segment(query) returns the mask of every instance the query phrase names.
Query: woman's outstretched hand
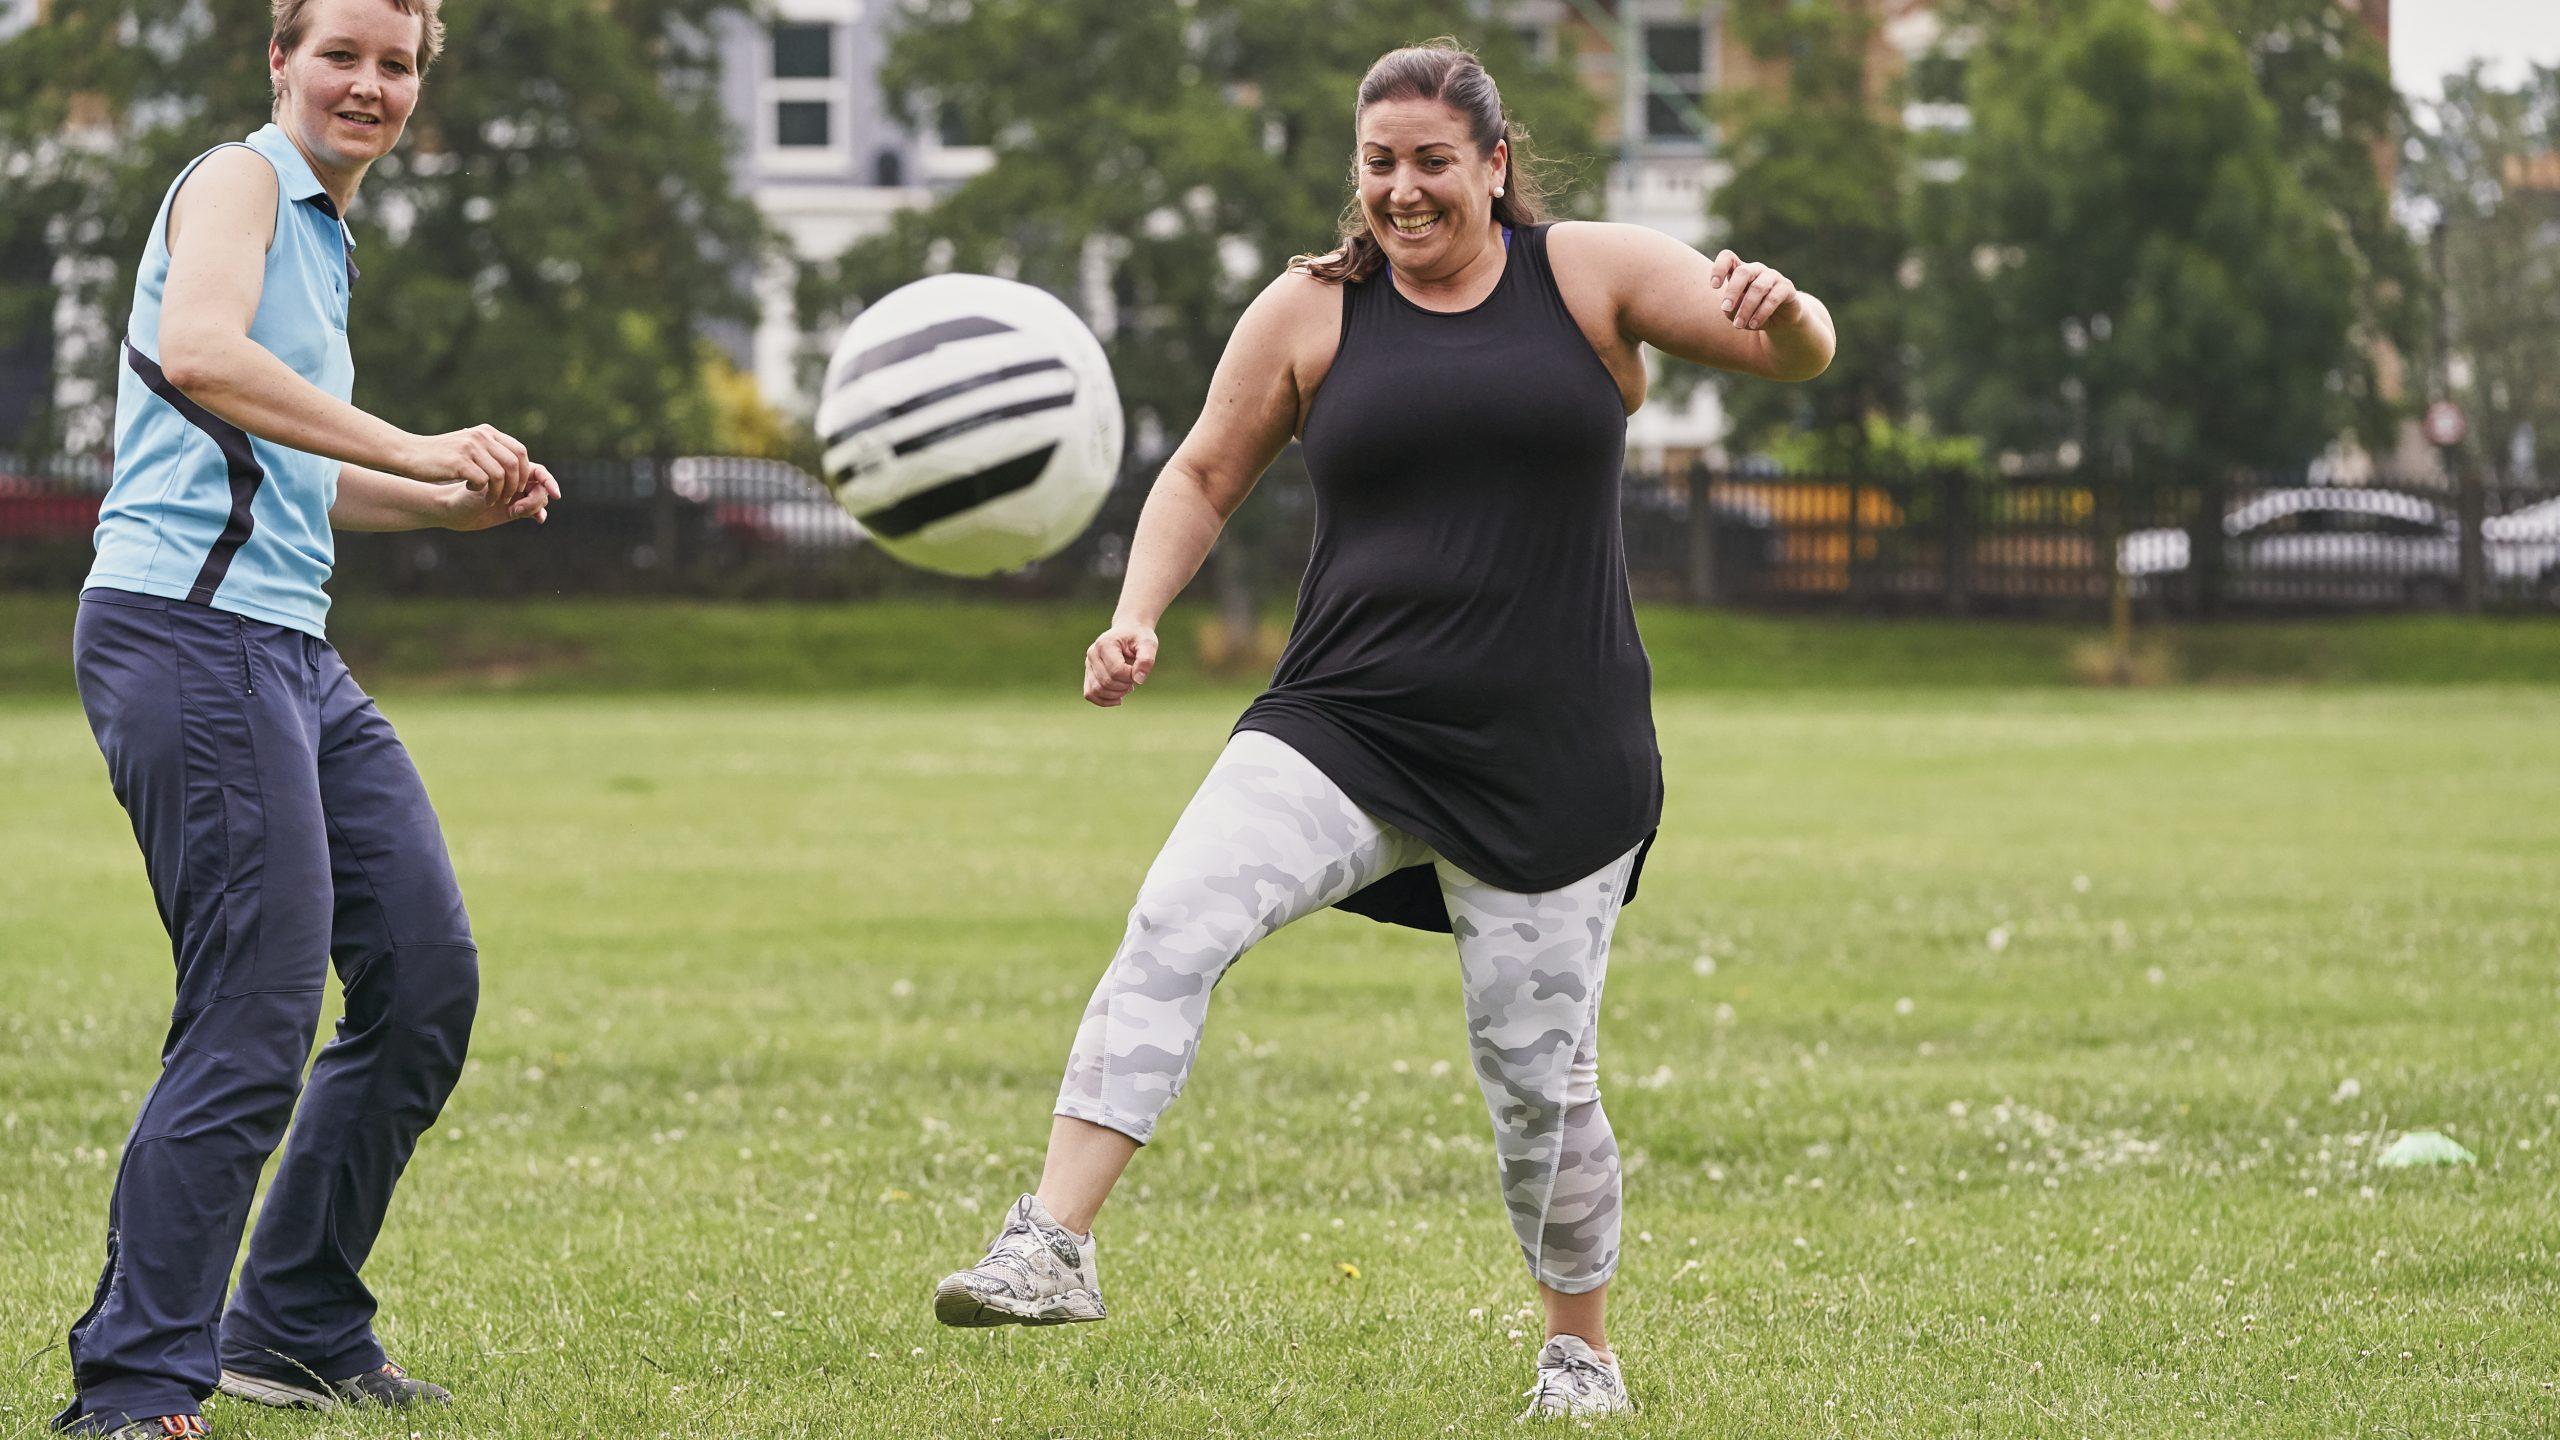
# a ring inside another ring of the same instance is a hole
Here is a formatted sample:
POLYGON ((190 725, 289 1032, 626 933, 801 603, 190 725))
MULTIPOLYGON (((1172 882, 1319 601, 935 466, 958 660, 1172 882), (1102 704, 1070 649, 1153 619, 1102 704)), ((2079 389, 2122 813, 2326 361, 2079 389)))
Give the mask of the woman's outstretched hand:
POLYGON ((536 526, 547 522, 548 506, 561 496, 559 484, 547 469, 537 462, 528 464, 529 484, 511 503, 497 503, 488 492, 456 487, 451 518, 446 522, 449 529, 465 532, 484 530, 529 518, 536 526))
POLYGON ((1155 666, 1159 641, 1152 627, 1116 623, 1093 642, 1085 654, 1084 698, 1098 707, 1117 707, 1136 686, 1143 684, 1155 666))
POLYGON ((531 463, 525 445, 496 427, 485 424, 439 435, 416 437, 411 458, 401 473, 428 483, 462 483, 498 508, 512 507, 532 482, 531 463))

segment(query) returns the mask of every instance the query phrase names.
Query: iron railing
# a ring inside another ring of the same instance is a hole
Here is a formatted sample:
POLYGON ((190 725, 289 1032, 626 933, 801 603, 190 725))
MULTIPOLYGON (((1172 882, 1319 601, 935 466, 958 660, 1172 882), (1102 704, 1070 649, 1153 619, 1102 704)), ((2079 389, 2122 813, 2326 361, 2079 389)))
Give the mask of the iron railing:
MULTIPOLYGON (((2560 608, 2560 487, 2499 484, 2463 492, 2417 476, 2340 486, 2269 474, 2176 477, 2056 473, 1990 476, 1957 472, 1839 476, 1695 468, 1624 476, 1623 525, 1631 581, 1645 600, 1882 612, 2096 615, 2122 592, 2137 605, 2181 614, 2339 607, 2560 608)), ((1057 557, 992 581, 954 581, 912 570, 879 553, 812 476, 776 461, 700 457, 555 466, 567 496, 546 526, 480 534, 341 535, 337 584, 342 590, 453 595, 662 595, 828 599, 975 594, 1106 600, 1115 591, 1147 483, 1142 474, 1125 475, 1091 528, 1057 557)), ((96 460, 13 461, 0 455, 0 587, 73 587, 83 575, 108 468, 96 460)), ((1221 542, 1235 552, 1217 570, 1276 602, 1303 566, 1313 522, 1311 495, 1293 452, 1273 469, 1221 542)))

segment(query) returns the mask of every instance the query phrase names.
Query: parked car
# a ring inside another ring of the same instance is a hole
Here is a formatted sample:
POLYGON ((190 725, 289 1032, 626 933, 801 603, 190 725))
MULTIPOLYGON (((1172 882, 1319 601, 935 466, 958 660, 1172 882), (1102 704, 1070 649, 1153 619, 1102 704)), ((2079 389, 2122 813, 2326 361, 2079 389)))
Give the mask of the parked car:
POLYGON ((2484 538, 2521 543, 2542 542, 2560 542, 2560 497, 2555 497, 2504 514, 2487 518, 2482 526, 2484 538))
MULTIPOLYGON (((2460 592, 2461 540, 2458 520, 2444 507, 2418 496, 2384 489, 2313 487, 2271 491, 2234 507, 2224 519, 2226 596, 2244 600, 2335 602, 2400 602, 2426 606, 2448 604, 2460 592)), ((2560 569, 2560 531, 2539 538, 2524 525, 2501 525, 2508 515, 2483 526, 2485 577, 2492 590, 2527 591, 2560 601, 2553 582, 2560 569)), ((2163 528, 2128 532, 2118 544, 2118 564, 2138 598, 2174 593, 2190 566, 2190 538, 2184 529, 2163 528)))
POLYGON ((867 532, 834 498, 820 479, 786 462, 740 457, 679 457, 670 466, 669 485, 679 497, 705 507, 721 536, 748 552, 822 553, 849 550, 867 539, 867 532))
POLYGON ((42 476, 0 470, 0 538, 11 541, 88 540, 97 525, 104 486, 91 487, 42 476))
POLYGON ((2492 554, 2505 551, 2515 573, 2526 577, 2539 599, 2547 606, 2560 609, 2560 496, 2487 518, 2482 525, 2484 547, 2492 554))
MULTIPOLYGON (((1755 593, 1769 587, 1772 570, 1779 564, 1784 535, 1774 515, 1764 503, 1748 494, 1740 496, 1717 495, 1710 501, 1712 565, 1716 586, 1727 595, 1755 593)), ((1623 502, 1623 533, 1632 568, 1653 574, 1680 575, 1686 572, 1692 540, 1689 530, 1691 496, 1685 491, 1661 485, 1629 486, 1623 502)))

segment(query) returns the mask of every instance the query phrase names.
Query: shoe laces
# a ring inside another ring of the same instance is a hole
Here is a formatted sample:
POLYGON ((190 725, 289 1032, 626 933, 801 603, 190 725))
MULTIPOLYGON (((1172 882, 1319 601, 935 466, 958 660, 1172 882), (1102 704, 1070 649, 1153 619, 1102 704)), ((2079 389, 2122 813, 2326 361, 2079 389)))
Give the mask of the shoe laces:
POLYGON ((1573 1402, 1593 1392, 1606 1395, 1610 1376, 1604 1365, 1578 1354, 1562 1353, 1551 1359, 1541 1358, 1535 1382, 1525 1396, 1536 1405, 1543 1405, 1552 1400, 1563 1402, 1569 1412, 1573 1402))
POLYGON ((983 1269, 1003 1268, 1027 1285, 1037 1280, 1031 1255, 1050 1253, 1047 1245, 1040 1237, 1036 1223, 1024 1216, 1010 1221, 990 1245, 978 1268, 983 1269))

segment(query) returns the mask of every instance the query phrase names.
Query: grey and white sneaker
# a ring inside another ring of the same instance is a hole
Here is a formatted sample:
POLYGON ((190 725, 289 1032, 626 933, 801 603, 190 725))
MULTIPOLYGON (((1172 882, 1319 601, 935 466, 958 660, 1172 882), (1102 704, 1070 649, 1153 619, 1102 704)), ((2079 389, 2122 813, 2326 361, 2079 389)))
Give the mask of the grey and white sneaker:
POLYGON ((1535 1383, 1527 1395, 1530 1404, 1518 1419, 1555 1418, 1582 1418, 1626 1412, 1634 1410, 1617 1363, 1600 1359, 1583 1339, 1568 1334, 1550 1338, 1539 1352, 1535 1383))
POLYGON ((935 1317, 948 1326, 977 1327, 1011 1324, 1044 1325, 1104 1320, 1091 1237, 1076 1237, 1057 1222, 1034 1195, 1025 1194, 1008 1210, 1003 1228, 977 1266, 946 1277, 935 1290, 935 1317))
POLYGON ((219 1373, 218 1390, 227 1396, 277 1408, 332 1410, 341 1406, 391 1408, 451 1403, 452 1396, 442 1387, 409 1376, 397 1365, 387 1361, 378 1367, 344 1379, 324 1382, 306 1370, 296 1374, 278 1374, 225 1365, 219 1373))

